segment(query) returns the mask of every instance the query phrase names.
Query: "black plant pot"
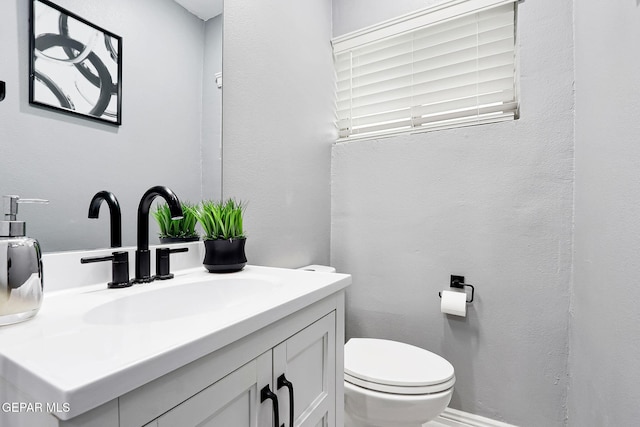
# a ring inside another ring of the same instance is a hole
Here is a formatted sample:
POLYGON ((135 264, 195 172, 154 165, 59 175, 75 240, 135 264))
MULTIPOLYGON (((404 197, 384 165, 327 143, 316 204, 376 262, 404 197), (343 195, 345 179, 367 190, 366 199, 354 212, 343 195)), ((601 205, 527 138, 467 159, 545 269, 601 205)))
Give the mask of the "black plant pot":
POLYGON ((234 239, 228 239, 204 240, 205 250, 205 254, 203 264, 208 271, 214 273, 226 273, 239 271, 243 269, 247 261, 245 254, 245 246, 246 238, 236 238, 234 239))
POLYGON ((165 244, 182 243, 198 241, 200 237, 196 236, 195 236, 193 237, 159 237, 159 240, 161 244, 165 244))

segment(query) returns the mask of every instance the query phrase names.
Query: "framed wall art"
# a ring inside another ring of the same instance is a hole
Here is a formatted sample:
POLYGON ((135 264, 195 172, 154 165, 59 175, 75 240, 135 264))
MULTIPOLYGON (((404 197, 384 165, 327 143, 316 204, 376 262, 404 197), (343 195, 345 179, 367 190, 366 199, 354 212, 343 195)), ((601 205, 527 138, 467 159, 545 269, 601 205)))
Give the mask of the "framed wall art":
POLYGON ((30 37, 29 98, 30 104, 117 125, 121 125, 122 72, 122 38, 46 0, 32 0, 30 21, 31 33, 30 37))

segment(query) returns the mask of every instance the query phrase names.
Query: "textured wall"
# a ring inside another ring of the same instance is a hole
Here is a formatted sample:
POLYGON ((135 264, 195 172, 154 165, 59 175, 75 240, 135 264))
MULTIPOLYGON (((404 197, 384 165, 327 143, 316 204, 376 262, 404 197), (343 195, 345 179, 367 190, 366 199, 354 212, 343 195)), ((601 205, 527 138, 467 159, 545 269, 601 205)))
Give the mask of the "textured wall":
POLYGON ((575 137, 576 169, 574 282, 572 301, 572 321, 570 349, 569 425, 574 426, 636 426, 640 417, 640 366, 638 359, 640 352, 640 288, 637 281, 640 268, 640 86, 640 59, 637 53, 640 36, 640 6, 638 1, 607 2, 579 2, 575 3, 576 67, 576 133, 575 137))
POLYGON ((248 236, 247 256, 250 263, 286 267, 297 267, 311 263, 327 263, 329 258, 330 210, 330 158, 331 142, 335 138, 333 69, 331 46, 331 4, 329 0, 314 0, 310 1, 280 0, 261 2, 246 0, 229 0, 225 2, 223 69, 224 76, 223 119, 223 192, 225 197, 233 197, 248 202, 245 223, 248 236))
MULTIPOLYGON (((566 412, 568 317, 571 272, 573 169, 573 62, 572 3, 547 0, 521 3, 518 15, 520 63, 521 117, 518 121, 334 145, 332 156, 332 229, 331 262, 340 271, 354 274, 347 296, 347 335, 379 337, 409 342, 445 356, 455 367, 457 380, 451 407, 524 426, 564 426, 566 412), (450 274, 465 275, 468 282, 476 285, 476 298, 464 319, 440 314, 438 291, 447 287, 450 274)), ((390 9, 385 1, 334 1, 334 34, 373 24, 371 16, 378 20, 393 18, 382 13, 390 9)), ((398 1, 398 14, 406 13, 416 2, 398 1)))
POLYGON ((333 0, 333 35, 336 36, 359 30, 364 27, 377 24, 383 21, 416 11, 417 10, 437 4, 442 3, 444 0, 413 0, 389 1, 353 0, 333 0))
POLYGON ((123 212, 123 243, 134 244, 136 233, 136 212, 140 196, 151 186, 160 184, 170 186, 181 198, 198 200, 201 193, 200 139, 202 98, 201 94, 204 23, 170 0, 114 0, 107 2, 96 0, 60 0, 56 3, 86 19, 123 37, 122 126, 117 127, 30 106, 28 102, 28 72, 29 0, 7 0, 0 3, 0 50, 4 58, 0 61, 0 79, 7 82, 7 97, 0 105, 0 194, 18 194, 24 197, 42 197, 52 201, 48 206, 25 206, 20 209, 20 218, 27 221, 28 234, 40 240, 45 251, 105 247, 109 244, 107 207, 103 207, 100 220, 87 220, 88 204, 94 193, 104 189, 113 191, 119 199, 123 212))

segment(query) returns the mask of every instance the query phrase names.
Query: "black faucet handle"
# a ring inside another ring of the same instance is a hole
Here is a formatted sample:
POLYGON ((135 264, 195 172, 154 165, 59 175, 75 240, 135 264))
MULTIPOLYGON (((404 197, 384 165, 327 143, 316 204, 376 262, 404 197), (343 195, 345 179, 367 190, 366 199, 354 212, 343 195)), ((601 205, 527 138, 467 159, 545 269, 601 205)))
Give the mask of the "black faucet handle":
POLYGON ((129 279, 128 252, 124 251, 118 251, 111 254, 113 255, 107 256, 84 258, 80 260, 82 264, 108 261, 112 261, 112 282, 107 283, 109 288, 124 288, 133 285, 129 279))
POLYGON ((170 271, 170 254, 175 253, 187 252, 189 249, 185 247, 181 248, 172 249, 162 247, 164 248, 156 248, 156 274, 155 278, 160 280, 164 280, 173 278, 174 276, 170 271))

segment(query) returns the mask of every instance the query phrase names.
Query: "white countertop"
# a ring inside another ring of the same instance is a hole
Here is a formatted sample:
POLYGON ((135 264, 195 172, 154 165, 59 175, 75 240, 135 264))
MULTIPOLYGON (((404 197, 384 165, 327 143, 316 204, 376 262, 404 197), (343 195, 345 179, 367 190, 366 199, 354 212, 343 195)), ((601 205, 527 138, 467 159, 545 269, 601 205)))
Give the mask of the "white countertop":
POLYGON ((227 274, 210 274, 201 267, 177 271, 175 279, 138 285, 123 289, 107 289, 105 283, 46 293, 41 309, 35 318, 24 323, 0 327, 0 376, 38 402, 68 403, 70 411, 55 413, 60 419, 68 419, 94 408, 258 330, 348 286, 351 282, 350 275, 253 266, 246 266, 243 271, 227 274))

